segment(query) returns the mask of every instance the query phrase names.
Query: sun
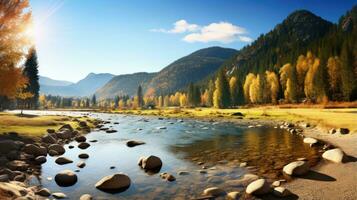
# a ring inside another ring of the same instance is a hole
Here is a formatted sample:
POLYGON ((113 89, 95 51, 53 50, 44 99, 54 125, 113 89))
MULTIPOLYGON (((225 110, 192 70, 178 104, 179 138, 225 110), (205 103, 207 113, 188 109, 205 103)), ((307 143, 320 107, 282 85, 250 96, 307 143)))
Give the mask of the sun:
POLYGON ((44 39, 45 33, 44 35, 44 30, 39 26, 33 25, 35 24, 31 24, 27 26, 24 32, 25 36, 33 43, 36 44, 40 42, 44 39))

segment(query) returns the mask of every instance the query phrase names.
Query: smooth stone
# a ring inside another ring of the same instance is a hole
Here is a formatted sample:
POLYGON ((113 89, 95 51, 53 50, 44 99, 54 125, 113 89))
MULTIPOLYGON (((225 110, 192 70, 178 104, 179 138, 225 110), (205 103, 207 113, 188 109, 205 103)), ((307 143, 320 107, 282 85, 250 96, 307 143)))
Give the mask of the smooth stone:
POLYGON ((323 153, 322 156, 324 159, 337 163, 342 163, 343 161, 344 156, 344 152, 340 149, 339 148, 335 148, 335 149, 328 150, 323 153))
POLYGON ((75 147, 73 145, 69 145, 68 147, 69 149, 73 149, 75 147))
POLYGON ((35 158, 35 161, 40 164, 42 164, 46 162, 47 160, 45 156, 39 156, 35 158))
POLYGON ((331 134, 335 134, 337 132, 336 129, 333 128, 329 130, 328 133, 331 134))
POLYGON ((35 156, 46 156, 47 154, 47 150, 46 148, 41 146, 37 146, 33 144, 26 144, 23 150, 25 153, 35 156))
POLYGON ((55 144, 57 141, 54 137, 48 134, 44 136, 43 136, 41 140, 42 142, 50 144, 55 144))
POLYGON ((269 193, 271 190, 270 186, 266 180, 264 179, 259 179, 255 181, 254 181, 248 185, 247 189, 246 187, 246 192, 247 194, 256 195, 261 195, 269 193))
POLYGON ((191 174, 187 171, 180 171, 179 170, 178 175, 188 175, 191 174))
POLYGON ((86 141, 86 137, 81 135, 79 137, 78 135, 75 139, 75 141, 80 142, 85 142, 86 141))
POLYGON ((12 182, 8 182, 10 183, 4 182, 0 182, 0 194, 6 194, 11 195, 12 198, 4 198, 4 200, 9 199, 16 199, 17 197, 21 197, 26 195, 28 192, 26 187, 25 189, 25 185, 21 184, 16 184, 18 183, 14 181, 12 182))
POLYGON ((275 187, 273 190, 273 194, 278 197, 284 197, 288 196, 292 194, 289 190, 283 187, 275 187))
POLYGON ((49 151, 55 151, 59 154, 56 155, 61 155, 65 153, 65 148, 62 146, 58 144, 53 144, 48 147, 49 151))
POLYGON ((281 182, 280 184, 280 181, 274 181, 272 184, 272 186, 276 187, 280 186, 281 182))
POLYGON ((319 141, 314 138, 308 137, 307 137, 305 138, 304 138, 303 142, 312 145, 310 144, 315 144, 319 141))
POLYGON ((239 200, 240 196, 240 192, 235 191, 233 192, 229 192, 227 195, 227 199, 230 200, 239 200))
POLYGON ((46 188, 41 188, 40 190, 36 191, 36 194, 44 197, 49 197, 51 194, 50 190, 46 188))
POLYGON ((136 146, 145 144, 145 142, 141 141, 137 141, 131 140, 129 141, 125 144, 129 147, 135 147, 136 146))
POLYGON ((56 198, 57 199, 63 199, 68 197, 63 193, 59 192, 55 192, 57 193, 52 193, 52 196, 56 198))
POLYGON ((28 164, 24 161, 18 160, 15 160, 8 162, 7 165, 9 169, 16 171, 26 171, 28 169, 29 165, 30 164, 28 164))
POLYGON ((292 176, 293 175, 302 175, 306 174, 309 170, 309 166, 307 162, 305 161, 294 161, 283 167, 283 172, 288 175, 292 176))
POLYGON ((226 194, 226 192, 224 190, 217 187, 210 187, 212 188, 208 188, 203 191, 203 195, 207 195, 215 197, 222 196, 226 194))
POLYGON ((77 156, 82 159, 86 159, 89 158, 89 155, 85 153, 82 153, 77 156))
POLYGON ((247 163, 246 162, 242 162, 242 164, 241 162, 239 166, 242 167, 246 167, 247 165, 247 163))
POLYGON ((139 161, 139 165, 144 169, 149 170, 153 170, 160 169, 162 166, 162 162, 160 158, 152 155, 149 155, 151 156, 145 158, 141 158, 139 161))
POLYGON ((94 198, 90 195, 88 194, 85 194, 81 195, 81 196, 79 200, 91 200, 94 198))
POLYGON ((78 163, 77 166, 77 167, 82 168, 84 168, 86 165, 86 163, 82 161, 78 163))
POLYGON ((118 173, 113 175, 103 177, 100 181, 95 184, 95 186, 96 188, 104 191, 108 191, 125 190, 130 186, 131 182, 130 178, 126 175, 122 173, 118 173))
POLYGON ((80 144, 79 142, 78 148, 82 149, 86 149, 91 145, 89 143, 85 142, 81 142, 80 144))
POLYGON ((171 174, 164 172, 166 173, 161 173, 160 176, 161 178, 166 180, 170 182, 174 181, 177 179, 172 175, 171 174))
POLYGON ((116 130, 112 129, 110 130, 106 130, 106 133, 114 133, 118 131, 116 130))
POLYGON ((56 183, 60 186, 64 186, 65 187, 74 185, 77 181, 78 180, 77 176, 73 171, 69 170, 64 170, 57 174, 56 173, 55 179, 56 183))
POLYGON ((58 157, 55 161, 57 164, 62 165, 70 163, 73 163, 73 161, 65 157, 58 157))
POLYGON ((58 152, 53 150, 49 150, 48 154, 51 156, 56 156, 60 154, 58 152))
POLYGON ((347 128, 339 128, 338 130, 337 128, 337 133, 342 134, 347 134, 351 131, 347 128))

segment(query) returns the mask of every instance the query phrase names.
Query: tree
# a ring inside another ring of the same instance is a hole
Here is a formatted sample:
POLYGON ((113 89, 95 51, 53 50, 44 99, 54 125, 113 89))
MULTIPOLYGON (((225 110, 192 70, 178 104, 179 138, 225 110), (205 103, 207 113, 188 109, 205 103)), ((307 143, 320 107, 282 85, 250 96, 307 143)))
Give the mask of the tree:
POLYGON ((323 74, 322 67, 320 64, 320 59, 316 58, 315 57, 313 65, 309 68, 309 69, 306 75, 304 91, 307 99, 312 102, 322 102, 326 100, 327 96, 326 97, 325 87, 323 79, 323 74))
POLYGON ((180 99, 180 107, 185 107, 187 104, 187 99, 186 94, 181 94, 180 99))
POLYGON ((244 96, 246 103, 250 103, 251 102, 250 99, 250 86, 252 83, 254 79, 255 81, 256 76, 252 73, 250 73, 246 76, 243 88, 244 92, 244 96))
POLYGON ((238 85, 237 78, 233 76, 230 80, 229 83, 231 98, 231 104, 234 106, 238 105, 238 85))
POLYGON ((213 105, 213 96, 215 89, 215 85, 213 81, 214 80, 210 80, 208 86, 208 91, 207 102, 207 106, 212 107, 213 105))
POLYGON ((226 108, 230 106, 231 99, 230 95, 229 84, 226 77, 225 72, 224 70, 220 70, 218 73, 218 75, 217 79, 215 83, 215 89, 213 101, 214 103, 214 107, 219 108, 226 108))
POLYGON ((96 107, 97 105, 96 95, 94 94, 92 97, 91 101, 92 107, 96 107))
POLYGON ((141 85, 139 85, 138 88, 137 93, 138 103, 138 107, 142 108, 144 105, 143 94, 141 85))
POLYGON ((277 103, 277 99, 279 90, 279 81, 277 76, 274 72, 266 71, 266 78, 269 91, 270 97, 270 101, 274 104, 276 104, 277 103))
POLYGON ((295 68, 289 63, 287 63, 279 70, 280 76, 280 81, 282 88, 284 92, 284 97, 286 102, 294 103, 297 102, 297 81, 295 68), (289 84, 288 82, 289 79, 289 84))
POLYGON ((39 83, 38 67, 37 54, 35 49, 31 47, 28 54, 27 59, 24 65, 23 74, 28 79, 28 83, 26 85, 25 92, 30 92, 33 96, 25 101, 27 105, 26 107, 29 108, 34 108, 34 109, 38 107, 38 102, 40 86, 39 83))
POLYGON ((353 90, 356 85, 356 80, 354 76, 353 68, 354 62, 353 54, 347 42, 345 42, 342 49, 341 56, 340 55, 342 64, 341 67, 342 87, 342 91, 343 97, 345 101, 349 101, 353 90))
POLYGON ((23 88, 19 88, 17 93, 16 97, 21 103, 21 107, 20 105, 21 111, 21 115, 23 115, 24 103, 26 101, 31 98, 33 98, 34 95, 31 93, 27 91, 26 90, 26 86, 25 84, 23 88))
POLYGON ((337 100, 338 99, 341 88, 341 63, 340 59, 336 56, 334 57, 330 57, 328 60, 327 65, 329 78, 329 82, 330 90, 332 94, 333 99, 337 100))
MULTIPOLYGON (((31 17, 30 11, 28 9, 29 5, 28 0, 2 0, 0 3, 0 53, 0 99, 14 99, 16 96, 19 89, 23 87, 26 81, 23 77, 21 70, 17 67, 23 58, 24 54, 24 50, 26 51, 30 44, 29 40, 28 35, 24 33, 27 27, 29 26, 31 17)), ((2 110, 2 101, 0 107, 2 110)))

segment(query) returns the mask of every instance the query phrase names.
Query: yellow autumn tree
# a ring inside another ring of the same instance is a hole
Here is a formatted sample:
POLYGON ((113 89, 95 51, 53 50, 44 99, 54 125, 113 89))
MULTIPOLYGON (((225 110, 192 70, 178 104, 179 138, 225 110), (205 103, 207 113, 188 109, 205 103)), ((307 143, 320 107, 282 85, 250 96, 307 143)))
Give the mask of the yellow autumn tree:
POLYGON ((187 98, 186 93, 185 95, 184 93, 180 95, 180 107, 184 107, 187 106, 187 98))
POLYGON ((269 90, 270 100, 273 104, 275 104, 277 103, 277 99, 279 90, 279 81, 277 76, 274 72, 266 71, 266 76, 267 86, 269 90))
POLYGON ((341 82, 341 63, 340 59, 336 56, 337 57, 331 57, 328 59, 327 66, 328 71, 330 88, 333 94, 335 94, 339 93, 340 86, 341 82))
POLYGON ((246 77, 243 87, 244 92, 244 96, 245 100, 247 103, 251 102, 250 99, 250 86, 252 83, 254 79, 255 81, 256 77, 253 73, 249 73, 246 77))
POLYGON ((322 69, 320 65, 320 59, 316 58, 315 58, 313 63, 312 65, 307 72, 304 84, 305 85, 304 89, 305 95, 308 100, 312 102, 321 102, 326 101, 327 97, 324 86, 322 69))
POLYGON ((231 98, 231 103, 234 107, 235 106, 238 104, 238 85, 237 78, 233 76, 232 78, 231 76, 229 83, 231 98))
POLYGON ((250 101, 253 103, 262 103, 263 101, 263 97, 262 92, 263 94, 262 87, 262 83, 261 76, 258 74, 255 78, 254 80, 253 78, 251 85, 250 83, 249 92, 250 101))
POLYGON ((280 75, 280 83, 284 92, 284 97, 286 102, 293 103, 295 103, 297 100, 297 84, 295 70, 291 64, 289 63, 288 63, 282 66, 279 71, 280 75), (291 83, 288 83, 288 79, 289 81, 291 83))

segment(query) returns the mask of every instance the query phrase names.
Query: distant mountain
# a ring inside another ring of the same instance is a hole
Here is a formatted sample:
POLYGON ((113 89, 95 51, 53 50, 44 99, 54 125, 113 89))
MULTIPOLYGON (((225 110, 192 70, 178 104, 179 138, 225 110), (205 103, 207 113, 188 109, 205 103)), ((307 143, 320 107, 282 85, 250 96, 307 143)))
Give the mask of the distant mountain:
POLYGON ((142 85, 144 92, 147 88, 148 82, 158 73, 154 73, 138 72, 140 73, 129 74, 116 76, 113 78, 107 83, 102 87, 96 91, 95 95, 101 98, 112 98, 117 95, 128 95, 132 96, 136 95, 137 89, 139 85, 142 85))
POLYGON ((53 86, 65 86, 73 84, 72 82, 60 80, 55 80, 48 77, 42 76, 41 77, 40 75, 39 80, 40 85, 53 86))
POLYGON ((169 65, 160 71, 150 82, 148 86, 149 88, 153 88, 156 92, 156 94, 165 94, 179 90, 184 89, 190 82, 194 83, 201 80, 211 74, 215 72, 222 64, 226 60, 238 52, 233 49, 217 47, 211 47, 209 48, 201 49, 189 55, 179 59, 169 65))
POLYGON ((268 70, 277 70, 276 67, 294 60, 301 54, 306 54, 310 44, 326 35, 333 27, 332 23, 321 18, 306 10, 299 10, 292 13, 281 23, 268 33, 260 35, 254 42, 238 51, 232 58, 224 63, 223 67, 229 70, 233 70, 238 73, 238 77, 245 77, 246 74, 250 72, 255 73, 262 73, 268 70))
POLYGON ((65 96, 89 96, 94 94, 97 89, 98 89, 107 83, 110 79, 114 77, 115 75, 107 73, 101 73, 97 74, 93 73, 90 73, 83 79, 75 83, 68 85, 64 86, 42 85, 41 84, 40 92, 46 94, 65 96))

